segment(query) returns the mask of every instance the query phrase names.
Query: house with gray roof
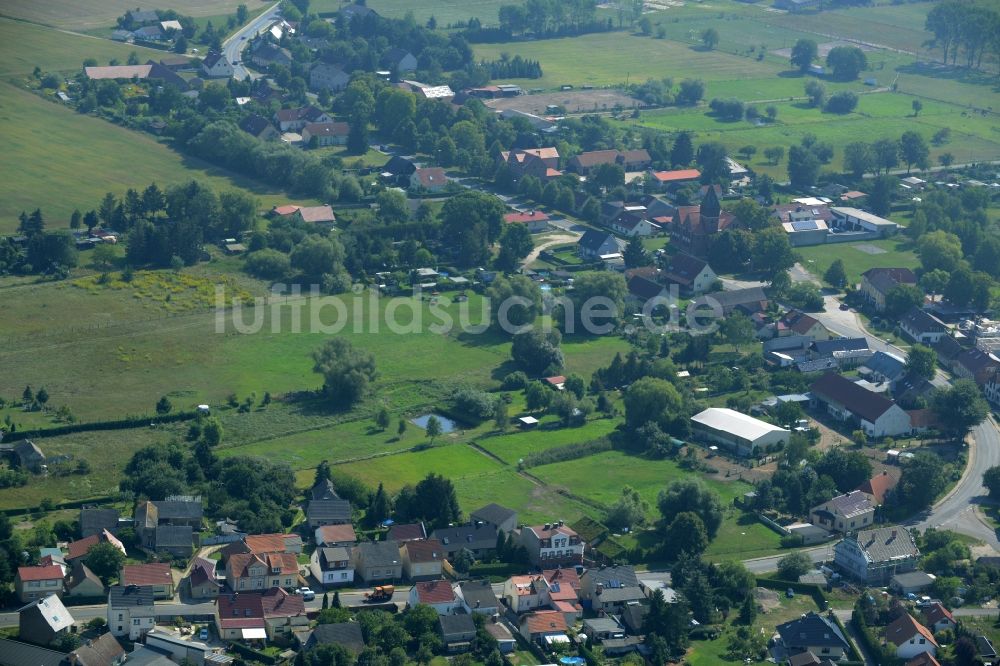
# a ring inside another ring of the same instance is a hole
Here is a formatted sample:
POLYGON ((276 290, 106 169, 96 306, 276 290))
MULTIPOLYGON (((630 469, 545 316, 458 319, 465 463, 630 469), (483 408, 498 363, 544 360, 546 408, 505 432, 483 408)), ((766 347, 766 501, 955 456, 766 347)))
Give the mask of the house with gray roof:
POLYGON ((340 622, 342 623, 321 624, 315 627, 303 646, 307 650, 325 644, 338 644, 343 646, 349 651, 356 655, 363 651, 366 646, 360 626, 357 622, 340 622))
POLYGON ((837 624, 829 618, 813 611, 801 617, 777 626, 776 631, 787 655, 791 656, 806 652, 835 661, 842 659, 850 650, 850 645, 837 624))
POLYGON ((112 533, 116 533, 119 526, 120 516, 118 510, 110 508, 84 507, 80 510, 79 520, 80 524, 81 538, 85 538, 92 535, 102 533, 105 529, 112 533))
POLYGON ((14 443, 11 449, 14 457, 15 464, 19 467, 34 473, 40 473, 46 460, 46 457, 39 447, 30 440, 21 440, 14 443))
POLYGON ((493 527, 502 532, 508 533, 514 530, 517 526, 517 512, 513 510, 495 503, 491 503, 471 513, 470 518, 473 523, 479 522, 493 527))
POLYGON ((447 558, 452 558, 463 549, 469 550, 477 560, 495 551, 497 539, 497 529, 493 526, 482 524, 470 524, 444 528, 439 528, 431 533, 430 538, 440 540, 447 558))
POLYGON ((586 231, 577 242, 578 252, 584 260, 596 261, 607 256, 621 254, 624 250, 624 242, 611 234, 590 229, 586 231))
POLYGON ((901 356, 878 350, 858 368, 858 374, 869 381, 875 383, 888 382, 893 385, 906 376, 906 361, 901 356))
POLYGON ((352 506, 349 500, 337 499, 330 499, 310 500, 307 507, 306 512, 308 526, 314 529, 325 525, 346 524, 351 522, 352 514, 352 506))
POLYGON ((27 664, 34 666, 64 666, 66 654, 38 646, 9 639, 0 639, 0 666, 23 666, 27 664))
POLYGON ((368 583, 377 582, 391 582, 402 577, 402 559, 400 555, 398 542, 397 541, 364 542, 355 547, 352 553, 352 562, 356 575, 368 583))
POLYGON ((848 536, 834 546, 834 563, 846 576, 870 586, 887 586, 894 575, 916 570, 920 553, 910 532, 905 527, 885 527, 876 529, 864 530, 848 536))
POLYGON ((770 301, 762 288, 756 286, 747 288, 712 292, 695 299, 694 302, 704 309, 717 307, 721 308, 723 314, 727 316, 733 312, 738 310, 748 315, 766 310, 770 301))
POLYGON ((947 334, 948 329, 944 322, 928 312, 920 308, 914 307, 900 319, 899 325, 901 330, 914 342, 928 345, 936 343, 947 334))
POLYGON ((470 615, 439 615, 439 625, 442 638, 449 652, 464 652, 469 649, 471 641, 475 638, 476 632, 475 623, 470 615))
POLYGON ((596 611, 603 610, 610 612, 619 612, 631 602, 646 600, 633 566, 612 566, 589 568, 580 578, 580 586, 579 595, 584 605, 589 607, 596 611))
POLYGON ((488 580, 479 580, 477 581, 464 581, 460 583, 456 591, 464 609, 468 613, 478 613, 491 616, 499 612, 500 604, 488 580))
POLYGON ((874 523, 875 509, 871 496, 859 490, 855 490, 833 498, 811 509, 810 514, 810 522, 817 526, 828 530, 846 533, 868 528, 874 523))
POLYGON ((129 640, 135 641, 155 627, 154 589, 152 585, 132 586, 119 586, 109 588, 107 611, 107 625, 111 634, 117 637, 127 636, 129 640))
POLYGON ((61 635, 69 632, 74 623, 74 619, 57 595, 53 594, 43 598, 38 599, 18 610, 19 624, 19 639, 42 645, 47 645, 61 635))
POLYGON ((115 666, 125 662, 127 656, 125 651, 121 645, 109 632, 95 639, 85 641, 84 645, 70 653, 70 658, 74 666, 115 666))

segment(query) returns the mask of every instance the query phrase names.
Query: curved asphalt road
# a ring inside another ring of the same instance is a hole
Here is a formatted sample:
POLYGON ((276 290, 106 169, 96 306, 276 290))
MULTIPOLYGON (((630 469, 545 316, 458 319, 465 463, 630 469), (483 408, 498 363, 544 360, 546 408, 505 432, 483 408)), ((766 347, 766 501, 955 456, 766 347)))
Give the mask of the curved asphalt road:
MULTIPOLYGON (((223 56, 231 63, 238 62, 242 63, 242 51, 250 40, 280 16, 279 3, 276 3, 247 24, 223 42, 223 56)), ((242 65, 234 65, 233 79, 244 80, 251 73, 242 65)))

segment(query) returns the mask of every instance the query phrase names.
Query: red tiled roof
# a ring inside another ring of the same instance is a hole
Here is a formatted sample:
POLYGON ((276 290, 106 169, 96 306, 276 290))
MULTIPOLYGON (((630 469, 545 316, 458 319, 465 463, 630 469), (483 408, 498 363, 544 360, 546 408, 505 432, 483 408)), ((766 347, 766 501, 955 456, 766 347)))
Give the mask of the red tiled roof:
POLYGON ((400 542, 411 541, 425 539, 427 535, 426 530, 423 523, 411 523, 409 524, 395 524, 391 526, 388 532, 388 539, 400 542))
POLYGON ((702 173, 697 169, 682 169, 679 170, 652 172, 652 176, 659 182, 664 183, 675 182, 699 179, 702 173))
POLYGON ((553 602, 574 602, 578 600, 578 591, 580 588, 580 580, 578 575, 574 569, 543 570, 543 577, 548 581, 550 589, 549 594, 553 602))
POLYGON ((329 525, 318 528, 320 539, 322 543, 332 543, 353 542, 357 541, 355 530, 351 524, 341 524, 337 525, 329 525))
POLYGON ((924 617, 928 625, 933 625, 942 620, 946 619, 953 623, 955 622, 953 614, 938 601, 928 608, 924 610, 924 617))
POLYGON ((414 585, 417 597, 419 603, 426 604, 450 603, 456 599, 454 590, 448 581, 428 581, 426 582, 419 582, 414 585))
MULTIPOLYGON (((886 495, 891 489, 895 487, 897 480, 884 471, 883 473, 875 476, 858 486, 857 489, 864 493, 871 495, 875 498, 876 503, 880 504, 884 503, 886 495)), ((913 416, 911 412, 911 425, 913 422, 913 416)))
POLYGON ((545 221, 549 219, 549 216, 544 212, 532 210, 534 211, 525 212, 517 211, 509 213, 504 216, 504 221, 508 223, 521 223, 535 221, 545 221))
POLYGON ((601 150, 597 151, 590 151, 581 153, 572 159, 582 167, 587 168, 602 164, 614 164, 619 154, 618 150, 601 150))
POLYGON ((159 585, 172 584, 173 582, 169 564, 163 563, 151 563, 145 564, 127 565, 123 567, 121 579, 121 585, 159 585))
POLYGON ((566 379, 566 376, 553 376, 544 378, 545 382, 553 386, 557 386, 565 383, 566 379))
POLYGON ((246 544, 252 553, 280 553, 285 551, 285 540, 283 534, 268 534, 264 535, 248 535, 245 539, 246 544))
POLYGON ((276 214, 281 216, 285 216, 293 214, 298 211, 300 207, 293 204, 288 204, 290 205, 276 206, 271 211, 276 214))
POLYGON ((938 645, 931 631, 906 612, 886 628, 886 640, 897 646, 903 645, 912 638, 919 635, 926 639, 928 643, 936 647, 938 645))
POLYGON ((61 567, 57 565, 51 565, 47 566, 37 566, 19 567, 17 572, 19 577, 22 581, 37 581, 59 579, 63 579, 63 572, 61 567))
POLYGON ((527 625, 529 634, 537 634, 561 632, 567 631, 567 625, 563 613, 556 611, 540 611, 527 614, 522 618, 521 622, 522 626, 527 625))
POLYGON ((105 541, 111 543, 117 547, 121 552, 125 552, 124 545, 113 535, 105 529, 100 533, 69 543, 67 547, 66 561, 85 556, 91 548, 101 542, 105 541))

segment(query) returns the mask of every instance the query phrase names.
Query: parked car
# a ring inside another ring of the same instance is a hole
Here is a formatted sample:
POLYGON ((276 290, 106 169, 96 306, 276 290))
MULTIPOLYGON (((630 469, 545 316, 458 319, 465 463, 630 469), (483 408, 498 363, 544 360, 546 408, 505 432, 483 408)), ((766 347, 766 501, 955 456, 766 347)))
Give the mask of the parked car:
POLYGON ((316 598, 315 592, 307 587, 302 588, 295 589, 295 593, 301 595, 305 601, 310 601, 316 598))
POLYGON ((202 627, 199 633, 199 640, 204 641, 209 639, 209 632, 207 627, 202 627))

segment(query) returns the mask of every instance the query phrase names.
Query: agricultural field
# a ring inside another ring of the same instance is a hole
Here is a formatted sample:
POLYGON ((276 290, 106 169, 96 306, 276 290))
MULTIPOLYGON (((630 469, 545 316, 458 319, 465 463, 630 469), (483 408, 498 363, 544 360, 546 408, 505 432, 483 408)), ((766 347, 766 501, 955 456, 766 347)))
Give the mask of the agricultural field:
POLYGON ((14 232, 19 212, 40 207, 50 228, 65 227, 74 209, 87 210, 97 207, 105 192, 113 191, 120 197, 128 186, 142 188, 154 181, 162 188, 195 179, 210 185, 217 191, 242 188, 258 197, 262 210, 288 201, 288 197, 278 190, 266 188, 258 182, 177 153, 148 135, 119 127, 98 118, 82 115, 6 83, 0 83, 0 117, 9 120, 0 124, 0 141, 5 147, 7 163, 19 165, 7 173, 0 184, 0 233, 14 232), (56 190, 61 196, 51 197, 56 190))
POLYGON ((843 260, 849 283, 854 284, 859 283, 861 273, 871 268, 892 267, 902 267, 914 269, 919 266, 919 261, 913 249, 913 243, 906 239, 901 238, 852 243, 833 244, 809 247, 796 248, 796 252, 801 256, 804 267, 820 280, 835 259, 843 260))
MULTIPOLYGON (((30 0, 8 0, 4 3, 2 11, 4 15, 30 22, 53 26, 63 29, 80 31, 89 30, 115 24, 115 19, 130 9, 135 9, 135 3, 130 0, 48 0, 41 2, 30 0)), ((182 14, 194 16, 210 16, 222 13, 234 13, 239 4, 246 4, 252 13, 273 3, 257 0, 171 0, 156 8, 175 10, 182 14)))
MULTIPOLYGON (((477 18, 485 25, 496 25, 498 21, 498 9, 503 4, 518 4, 517 0, 510 2, 503 0, 435 0, 431 2, 413 2, 409 0, 369 0, 366 5, 377 11, 380 15, 391 18, 403 18, 410 12, 417 22, 423 24, 433 15, 439 27, 443 28, 450 24, 467 22, 470 18, 477 18)), ((336 11, 345 3, 340 0, 315 0, 309 5, 312 11, 327 13, 336 11)))

